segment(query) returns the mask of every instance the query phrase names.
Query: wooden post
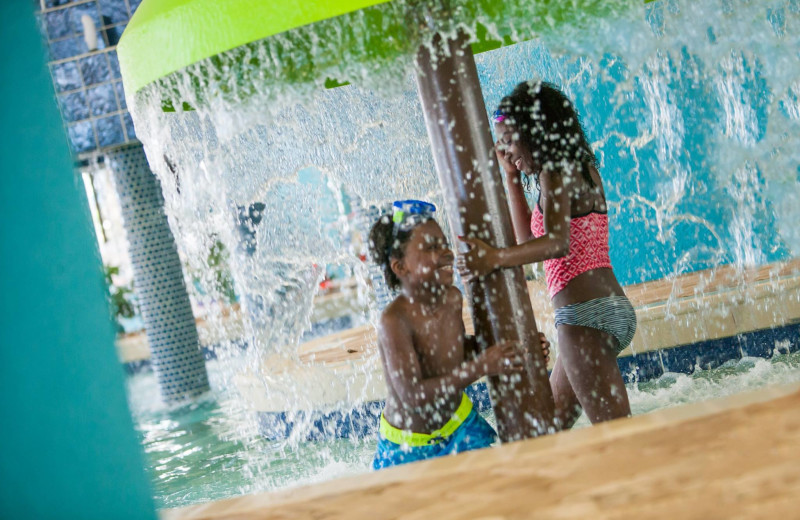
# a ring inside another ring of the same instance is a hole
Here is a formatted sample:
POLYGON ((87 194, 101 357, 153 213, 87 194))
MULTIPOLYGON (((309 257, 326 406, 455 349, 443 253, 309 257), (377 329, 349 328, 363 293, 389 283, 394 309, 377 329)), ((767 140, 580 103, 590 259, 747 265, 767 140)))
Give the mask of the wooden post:
MULTIPOLYGON (((439 179, 446 198, 451 228, 456 235, 479 238, 496 247, 505 247, 515 244, 507 202, 494 152, 486 110, 471 49, 463 33, 455 39, 447 41, 436 35, 432 47, 422 46, 417 55, 417 82, 439 179)), ((484 348, 501 340, 519 341, 526 363, 526 368, 521 377, 490 377, 490 388, 500 439, 505 442, 522 439, 553 432, 554 403, 522 268, 498 270, 479 281, 471 282, 467 289, 477 337, 484 348)))

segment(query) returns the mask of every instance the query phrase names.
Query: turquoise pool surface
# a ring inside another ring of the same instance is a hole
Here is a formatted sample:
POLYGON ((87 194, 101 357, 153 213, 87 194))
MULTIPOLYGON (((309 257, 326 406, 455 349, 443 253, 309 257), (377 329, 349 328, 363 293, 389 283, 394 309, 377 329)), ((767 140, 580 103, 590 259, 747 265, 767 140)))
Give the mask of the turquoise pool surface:
MULTIPOLYGON (((169 408, 160 403, 155 376, 150 372, 135 374, 128 378, 129 399, 144 450, 157 508, 173 508, 246 494, 305 485, 341 477, 368 472, 375 445, 374 439, 297 443, 267 441, 258 435, 254 412, 238 401, 232 390, 224 390, 222 371, 218 361, 210 361, 208 367, 213 389, 212 394, 191 404, 169 408)), ((729 362, 716 369, 696 372, 691 375, 668 373, 655 380, 627 385, 634 416, 660 409, 720 397, 773 385, 800 381, 800 352, 776 355, 770 359, 748 358, 729 362)), ((583 415, 575 427, 585 427, 590 425, 583 415)))

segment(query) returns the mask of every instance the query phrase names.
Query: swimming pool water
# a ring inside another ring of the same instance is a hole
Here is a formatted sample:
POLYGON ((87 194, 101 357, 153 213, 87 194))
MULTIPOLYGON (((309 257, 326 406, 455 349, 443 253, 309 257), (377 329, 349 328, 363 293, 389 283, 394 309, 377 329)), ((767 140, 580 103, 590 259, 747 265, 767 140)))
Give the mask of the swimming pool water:
MULTIPOLYGON (((188 405, 169 408, 160 404, 157 381, 152 373, 144 372, 130 376, 128 380, 129 400, 145 454, 157 508, 173 508, 246 494, 292 487, 368 472, 375 445, 374 439, 354 440, 344 439, 295 445, 265 440, 258 435, 254 416, 223 383, 218 362, 213 361, 208 364, 213 394, 188 405)), ((748 358, 729 362, 716 369, 696 372, 691 375, 668 373, 652 381, 631 384, 627 387, 634 416, 663 408, 725 396, 770 385, 800 381, 800 352, 776 355, 772 359, 748 358)), ((575 427, 589 426, 584 415, 575 427)))

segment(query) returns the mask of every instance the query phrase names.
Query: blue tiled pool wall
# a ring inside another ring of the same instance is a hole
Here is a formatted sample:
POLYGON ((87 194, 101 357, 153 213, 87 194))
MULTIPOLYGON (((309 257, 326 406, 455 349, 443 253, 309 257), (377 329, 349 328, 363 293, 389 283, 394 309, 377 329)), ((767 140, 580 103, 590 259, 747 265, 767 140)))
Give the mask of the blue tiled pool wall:
MULTIPOLYGON (((752 162, 753 171, 740 178, 731 178, 723 150, 735 151, 739 144, 725 133, 726 115, 717 90, 721 64, 706 62, 702 56, 685 49, 681 54, 669 54, 665 87, 669 92, 664 99, 685 131, 673 157, 662 157, 665 136, 643 139, 651 130, 653 115, 647 103, 648 76, 629 67, 624 56, 605 54, 602 59, 586 62, 581 56, 551 51, 544 41, 532 40, 475 56, 485 103, 490 110, 522 80, 541 79, 563 87, 574 102, 590 141, 595 144, 609 206, 611 262, 622 286, 650 281, 740 261, 743 247, 749 248, 757 265, 790 259, 793 254, 779 231, 782 217, 776 210, 780 197, 769 193, 794 193, 788 179, 785 185, 764 174, 772 165, 762 159, 752 162), (687 183, 669 217, 658 217, 656 209, 662 206, 661 197, 672 190, 671 183, 676 171, 686 174, 687 183), (747 242, 737 241, 737 215, 748 214, 747 242), (754 198, 745 208, 734 193, 747 193, 754 198), (671 215, 693 215, 694 219, 675 218, 671 215), (633 185, 638 193, 631 197, 633 185), (634 149, 637 138, 642 144, 634 149)), ((740 57, 742 66, 735 79, 741 86, 742 102, 751 108, 759 130, 752 138, 757 146, 765 141, 768 123, 780 124, 791 119, 785 111, 771 111, 767 100, 773 96, 763 62, 773 57, 750 55, 740 49, 730 49, 740 57)), ((648 18, 657 17, 666 2, 648 3, 648 18)), ((633 29, 620 25, 620 35, 630 34, 633 29)))
POLYGON ((49 56, 49 65, 59 105, 68 134, 72 150, 75 155, 118 146, 137 141, 131 117, 127 109, 116 51, 116 45, 130 18, 142 0, 45 0, 43 9, 37 12, 41 32, 46 39, 49 56), (81 18, 84 14, 89 15, 94 22, 98 32, 98 50, 89 52, 85 42, 81 18))
MULTIPOLYGON (((618 358, 618 362, 626 383, 641 382, 657 378, 667 372, 690 374, 699 369, 705 370, 718 367, 729 361, 749 357, 769 358, 775 354, 784 354, 800 351, 800 323, 760 330, 729 337, 618 358)), ((298 428, 300 437, 308 441, 328 440, 338 438, 366 438, 377 434, 379 417, 384 403, 379 401, 365 403, 348 412, 336 410, 327 412, 258 412, 259 431, 266 438, 272 440, 285 440, 298 428)), ((480 412, 485 412, 492 408, 486 383, 479 382, 468 388, 467 392, 480 412)))
POLYGON ((768 328, 727 337, 632 355, 617 360, 626 383, 641 382, 657 378, 666 373, 679 373, 690 374, 699 369, 706 370, 718 367, 729 361, 750 357, 769 358, 776 354, 785 354, 800 351, 800 322, 784 326, 768 328))
MULTIPOLYGON (((270 440, 285 440, 298 428, 302 429, 302 440, 309 441, 329 440, 339 438, 365 438, 377 435, 380 416, 384 406, 384 401, 372 401, 356 407, 348 412, 336 410, 328 412, 262 412, 258 413, 258 425, 260 434, 270 440)), ((486 383, 480 382, 467 387, 466 392, 479 412, 488 412, 492 407, 486 383)))

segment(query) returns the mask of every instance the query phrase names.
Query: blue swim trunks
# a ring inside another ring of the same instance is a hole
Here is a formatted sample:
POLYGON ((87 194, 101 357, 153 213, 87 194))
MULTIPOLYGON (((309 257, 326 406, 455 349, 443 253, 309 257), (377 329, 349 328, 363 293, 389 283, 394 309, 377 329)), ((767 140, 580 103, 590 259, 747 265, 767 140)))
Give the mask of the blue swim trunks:
POLYGON ((397 465, 461 452, 489 447, 497 438, 495 430, 477 413, 468 397, 464 393, 461 404, 452 417, 441 429, 430 434, 421 434, 400 430, 394 427, 381 415, 379 439, 372 466, 376 470, 397 465))

